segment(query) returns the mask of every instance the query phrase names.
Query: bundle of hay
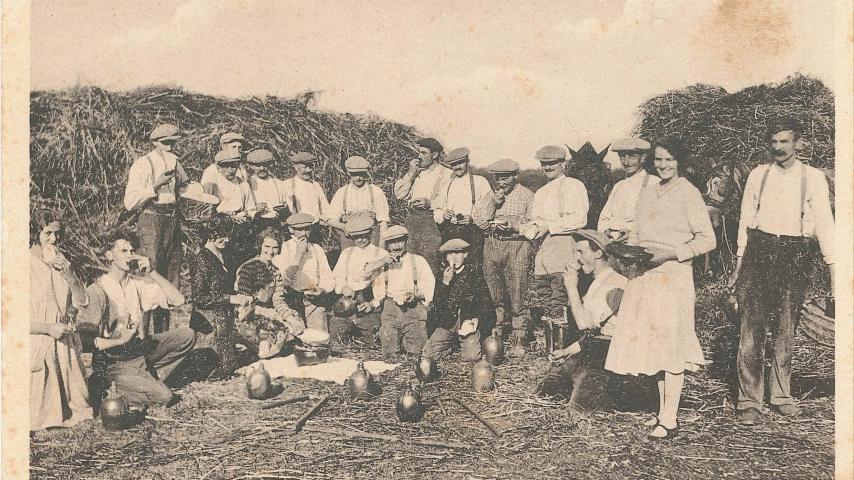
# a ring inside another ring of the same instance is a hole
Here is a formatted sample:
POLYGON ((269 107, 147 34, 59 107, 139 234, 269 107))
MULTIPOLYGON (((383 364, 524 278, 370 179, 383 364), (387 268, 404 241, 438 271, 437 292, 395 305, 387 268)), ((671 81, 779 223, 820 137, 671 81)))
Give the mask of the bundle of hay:
MULTIPOLYGON (((219 136, 228 131, 240 132, 256 147, 270 149, 279 159, 271 170, 281 178, 292 176, 288 155, 297 151, 310 151, 320 159, 318 177, 329 197, 348 180, 342 164, 349 155, 360 155, 372 161, 374 180, 390 197, 393 218, 399 218, 402 206, 392 201, 391 189, 394 179, 400 177, 417 150, 414 145, 419 136, 413 128, 374 117, 316 111, 311 108, 316 95, 310 92, 291 99, 273 97, 232 99, 190 93, 178 88, 158 86, 118 93, 91 87, 80 87, 59 91, 39 91, 31 93, 30 194, 34 206, 48 205, 65 210, 68 227, 68 246, 88 280, 104 266, 97 256, 96 232, 103 232, 114 224, 121 206, 129 168, 134 160, 152 148, 147 136, 158 123, 175 123, 183 132, 176 151, 190 178, 198 181, 203 169, 211 163, 217 150, 219 136)), ((196 230, 189 224, 186 232, 191 238, 196 230)))

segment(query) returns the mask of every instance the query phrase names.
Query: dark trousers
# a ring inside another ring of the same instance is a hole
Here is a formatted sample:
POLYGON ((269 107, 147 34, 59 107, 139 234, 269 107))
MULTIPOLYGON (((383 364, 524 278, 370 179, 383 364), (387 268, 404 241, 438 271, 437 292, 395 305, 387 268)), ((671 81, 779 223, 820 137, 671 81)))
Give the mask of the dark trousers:
POLYGON ((526 338, 530 320, 524 296, 529 286, 531 265, 533 257, 533 246, 530 241, 520 240, 506 240, 493 237, 487 237, 484 242, 483 274, 496 309, 496 328, 503 327, 508 321, 508 315, 516 336, 526 338))
POLYGON ((800 237, 788 237, 778 238, 757 230, 748 230, 748 242, 739 276, 739 302, 742 306, 737 370, 739 379, 738 409, 761 408, 764 398, 764 375, 766 334, 770 330, 773 340, 772 367, 769 381, 771 405, 793 404, 790 385, 794 335, 800 316, 806 282, 810 275, 811 257, 816 248, 813 242, 800 237))
POLYGON ((433 218, 432 212, 426 209, 412 209, 406 218, 405 225, 409 233, 409 239, 407 245, 408 252, 424 257, 435 275, 441 275, 440 265, 441 265, 438 249, 441 245, 441 235, 433 218))
POLYGON ((173 394, 170 388, 164 383, 181 363, 194 346, 196 338, 194 330, 184 327, 155 335, 147 340, 144 356, 129 360, 116 361, 108 366, 107 371, 108 380, 116 384, 117 393, 123 396, 130 404, 143 407, 151 405, 166 405, 172 400, 173 394))
MULTIPOLYGON (((144 211, 140 215, 136 224, 140 245, 140 252, 149 258, 153 269, 176 286, 179 286, 182 251, 180 223, 177 215, 144 211)), ((168 310, 156 309, 152 316, 153 333, 158 333, 168 331, 170 323, 170 315, 168 310)))

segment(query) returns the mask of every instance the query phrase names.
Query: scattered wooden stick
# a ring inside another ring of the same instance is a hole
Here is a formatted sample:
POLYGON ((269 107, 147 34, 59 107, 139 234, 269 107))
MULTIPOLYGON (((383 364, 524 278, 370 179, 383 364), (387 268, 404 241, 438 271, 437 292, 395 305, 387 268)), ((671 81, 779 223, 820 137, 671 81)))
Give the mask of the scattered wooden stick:
POLYGON ((302 395, 280 400, 274 401, 263 404, 260 408, 264 410, 270 409, 282 406, 288 404, 300 402, 305 401, 310 399, 311 397, 307 395, 302 395))
POLYGON ((336 428, 328 428, 311 426, 307 426, 302 429, 307 432, 318 433, 323 433, 331 435, 352 438, 362 438, 387 441, 397 443, 407 442, 418 445, 456 449, 473 449, 472 445, 459 442, 441 440, 404 438, 397 436, 364 432, 353 432, 336 428))
POLYGON ((319 411, 328 400, 330 397, 329 393, 321 398, 304 414, 297 420, 293 427, 294 432, 299 432, 303 427, 308 420, 319 411))
POLYGON ((456 402, 471 414, 481 423, 489 429, 497 439, 502 434, 490 423, 465 403, 457 397, 451 396, 450 399, 456 402))

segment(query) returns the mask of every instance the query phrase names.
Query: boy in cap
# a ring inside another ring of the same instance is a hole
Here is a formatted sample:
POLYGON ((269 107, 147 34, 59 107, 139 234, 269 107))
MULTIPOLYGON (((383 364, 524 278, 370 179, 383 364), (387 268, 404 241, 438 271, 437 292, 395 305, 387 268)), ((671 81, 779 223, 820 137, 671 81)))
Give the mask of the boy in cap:
MULTIPOLYGON (((140 251, 151 259, 153 269, 175 284, 179 281, 182 254, 180 222, 178 212, 181 189, 189 183, 189 178, 172 150, 180 136, 178 128, 170 124, 163 124, 156 127, 149 136, 155 147, 151 152, 135 160, 128 173, 128 181, 124 196, 123 203, 128 215, 139 214, 136 224, 140 237, 140 251)), ((169 313, 164 310, 154 313, 154 330, 156 334, 169 329, 169 313)))
POLYGON ((378 260, 383 260, 388 256, 387 252, 371 243, 371 238, 375 225, 374 219, 370 215, 361 214, 350 217, 344 226, 348 239, 354 245, 343 250, 333 270, 335 281, 335 293, 357 301, 357 313, 348 317, 339 317, 336 313, 330 320, 329 332, 333 341, 344 340, 352 333, 359 333, 367 346, 372 346, 380 325, 379 313, 369 305, 373 298, 372 280, 379 267, 378 260))
POLYGON ((443 273, 442 279, 436 285, 435 310, 436 327, 423 348, 423 353, 436 361, 450 356, 453 341, 459 340, 463 360, 471 362, 479 360, 481 355, 479 324, 485 315, 488 303, 484 301, 487 291, 481 272, 472 266, 469 257, 470 245, 464 240, 456 238, 447 241, 440 247, 440 251, 445 257, 448 264, 443 273))
MULTIPOLYGON (((220 151, 225 151, 236 152, 241 159, 236 175, 241 181, 245 181, 248 177, 245 165, 242 160, 242 153, 245 149, 247 145, 245 138, 241 134, 233 132, 227 132, 220 136, 219 141, 220 151)), ((216 161, 206 167, 202 174, 200 182, 204 184, 212 182, 216 177, 218 173, 216 161)))
POLYGON ((307 213, 295 213, 288 218, 287 223, 292 237, 282 245, 281 251, 272 261, 282 275, 284 289, 274 297, 274 304, 279 310, 279 302, 286 302, 290 308, 300 313, 306 322, 307 327, 327 332, 325 315, 326 309, 326 294, 334 289, 335 281, 324 251, 321 246, 311 243, 309 239, 312 229, 318 222, 317 218, 307 213))
POLYGON ((623 292, 628 282, 627 278, 615 271, 609 264, 606 249, 611 240, 602 233, 591 230, 580 230, 572 234, 576 240, 577 265, 567 265, 564 274, 564 284, 568 293, 569 305, 578 329, 585 332, 580 340, 564 348, 551 351, 552 366, 537 386, 537 393, 563 395, 570 398, 574 406, 587 410, 606 408, 604 396, 606 392, 604 386, 609 376, 600 370, 596 371, 591 368, 591 354, 577 355, 588 348, 591 335, 600 332, 605 335, 612 335, 623 292), (578 286, 578 269, 586 274, 595 276, 593 281, 582 298, 578 286), (562 390, 562 386, 571 389, 571 395, 562 390))
POLYGON ((446 163, 452 171, 452 175, 441 184, 434 205, 434 219, 442 233, 443 242, 453 238, 463 238, 472 248, 471 253, 479 265, 482 259, 483 236, 481 231, 473 222, 473 214, 476 205, 491 195, 492 190, 487 179, 481 176, 472 174, 469 168, 469 148, 458 148, 450 151, 446 159, 446 163))
POLYGON ((330 205, 329 225, 336 229, 340 232, 340 242, 342 251, 353 245, 346 230, 346 224, 353 216, 367 214, 376 221, 371 236, 371 242, 375 245, 379 244, 381 232, 387 228, 390 219, 388 202, 385 193, 377 186, 371 183, 369 174, 370 164, 365 158, 358 156, 351 156, 345 162, 345 168, 350 178, 350 182, 339 189, 334 195, 330 205))
POLYGON ((380 334, 383 354, 387 356, 396 354, 401 348, 407 353, 412 354, 420 353, 427 339, 426 323, 428 310, 433 299, 435 279, 428 263, 422 256, 406 252, 409 233, 404 226, 395 225, 390 227, 384 232, 383 241, 389 255, 368 265, 368 269, 379 268, 380 270, 373 280, 373 299, 370 305, 375 310, 382 307, 380 334))
POLYGON ((565 308, 567 296, 563 283, 563 273, 567 265, 575 265, 575 242, 571 236, 571 232, 584 226, 587 222, 588 202, 586 189, 583 183, 564 174, 566 153, 562 147, 552 145, 541 148, 536 154, 536 159, 540 162, 548 183, 535 192, 531 214, 533 221, 519 228, 523 235, 532 240, 542 240, 534 261, 535 286, 543 303, 543 320, 547 322, 567 323, 565 308))
POLYGON ((322 223, 326 223, 329 217, 329 204, 325 192, 319 182, 315 180, 315 171, 317 160, 316 156, 307 152, 299 152, 289 157, 297 175, 284 182, 285 190, 284 194, 288 201, 288 205, 292 213, 307 213, 313 215, 322 223))
POLYGON ((258 232, 268 227, 279 229, 281 224, 289 215, 285 193, 284 183, 269 171, 274 159, 273 153, 264 149, 258 149, 247 153, 246 160, 250 174, 248 183, 253 201, 256 207, 255 224, 254 230, 258 232))
POLYGON ((441 235, 433 218, 433 203, 438 193, 439 186, 450 174, 450 170, 440 163, 443 153, 443 146, 435 138, 425 138, 418 141, 418 156, 410 161, 409 169, 405 175, 394 183, 394 195, 399 200, 408 202, 409 208, 405 224, 411 235, 408 245, 409 251, 425 258, 429 263, 434 274, 439 274, 440 268, 438 249, 441 244, 441 235))
POLYGON ((534 253, 533 243, 519 233, 519 227, 530 221, 531 209, 534 195, 532 191, 518 183, 519 164, 512 160, 504 159, 494 163, 489 167, 498 188, 479 202, 474 211, 474 223, 487 232, 484 246, 483 273, 496 309, 496 331, 502 336, 509 316, 512 320, 514 344, 509 356, 521 356, 525 354, 529 332, 529 316, 524 296, 529 284, 529 272, 534 253))
POLYGON ((643 163, 651 148, 650 143, 640 138, 630 137, 617 140, 612 145, 611 150, 618 153, 626 178, 616 183, 613 188, 605 205, 600 213, 597 229, 615 240, 626 238, 633 232, 635 212, 641 191, 649 185, 654 185, 660 182, 659 177, 649 174, 643 167, 643 163))

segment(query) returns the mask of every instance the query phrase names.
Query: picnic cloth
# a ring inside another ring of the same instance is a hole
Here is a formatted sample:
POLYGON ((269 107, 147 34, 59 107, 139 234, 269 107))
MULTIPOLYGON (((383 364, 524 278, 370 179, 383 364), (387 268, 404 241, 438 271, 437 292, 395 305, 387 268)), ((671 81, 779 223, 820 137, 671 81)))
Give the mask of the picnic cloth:
MULTIPOLYGON (((261 360, 238 370, 240 374, 245 375, 253 369, 262 364, 272 378, 286 377, 291 378, 309 378, 343 385, 346 379, 355 371, 360 360, 333 357, 329 357, 326 363, 299 367, 293 354, 283 357, 261 360)), ((364 366, 371 374, 376 375, 392 370, 400 366, 400 364, 392 364, 381 361, 364 361, 364 366)))

